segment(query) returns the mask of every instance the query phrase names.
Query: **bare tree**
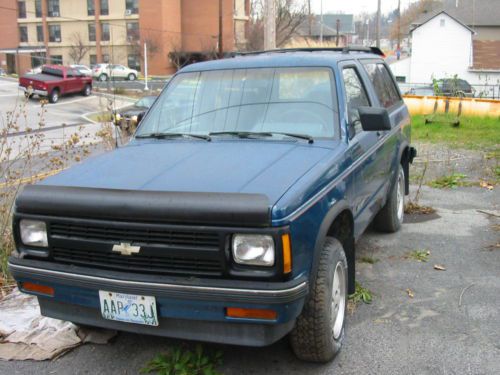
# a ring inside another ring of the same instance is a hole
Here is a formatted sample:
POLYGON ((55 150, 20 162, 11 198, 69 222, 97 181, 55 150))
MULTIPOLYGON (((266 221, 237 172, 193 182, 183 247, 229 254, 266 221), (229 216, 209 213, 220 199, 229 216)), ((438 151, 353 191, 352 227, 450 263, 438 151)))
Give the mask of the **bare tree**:
POLYGON ((69 53, 70 58, 72 59, 75 64, 80 64, 81 61, 85 56, 89 50, 89 46, 84 43, 82 36, 79 32, 75 32, 72 36, 71 39, 71 43, 69 53))
MULTIPOLYGON (((307 1, 303 0, 276 0, 276 46, 281 47, 287 44, 297 33, 300 26, 304 24, 307 26, 307 22, 309 18, 307 1)), ((259 50, 263 49, 264 42, 263 7, 263 0, 253 0, 252 5, 252 12, 250 17, 247 41, 247 50, 259 50)))
MULTIPOLYGON (((432 11, 439 8, 442 4, 442 2, 438 0, 422 0, 410 4, 401 14, 401 26, 400 30, 401 34, 400 37, 409 33, 411 24, 424 14, 432 11)), ((391 28, 390 33, 390 38, 394 40, 398 39, 398 23, 394 22, 391 28)))
POLYGON ((161 52, 162 48, 157 36, 153 35, 144 35, 141 41, 138 37, 130 38, 129 41, 130 48, 132 53, 139 56, 142 62, 144 59, 144 43, 147 43, 147 48, 148 58, 154 57, 157 54, 161 52))

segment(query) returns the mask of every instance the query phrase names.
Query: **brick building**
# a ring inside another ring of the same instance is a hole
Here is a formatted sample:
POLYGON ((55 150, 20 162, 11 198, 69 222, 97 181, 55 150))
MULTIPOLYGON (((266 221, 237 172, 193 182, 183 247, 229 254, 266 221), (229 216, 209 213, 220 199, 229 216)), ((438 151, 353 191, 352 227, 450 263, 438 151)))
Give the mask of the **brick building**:
POLYGON ((144 42, 148 47, 148 69, 150 74, 167 74, 175 71, 176 56, 194 60, 213 55, 219 48, 219 3, 222 3, 222 35, 223 49, 227 52, 244 46, 251 0, 62 0, 3 0, 0 15, 0 66, 9 72, 23 72, 43 63, 82 64, 89 65, 108 62, 127 65, 140 71, 143 64, 144 42))

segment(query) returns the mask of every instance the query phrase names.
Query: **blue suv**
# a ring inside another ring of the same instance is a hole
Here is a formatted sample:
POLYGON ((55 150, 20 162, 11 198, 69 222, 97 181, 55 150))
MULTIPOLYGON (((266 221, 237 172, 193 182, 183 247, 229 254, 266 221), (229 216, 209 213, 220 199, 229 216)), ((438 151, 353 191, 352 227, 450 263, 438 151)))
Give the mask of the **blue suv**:
POLYGON ((299 359, 321 362, 332 360, 344 340, 347 296, 355 290, 355 243, 370 223, 383 232, 397 232, 403 221, 404 195, 408 193, 409 166, 416 152, 410 145, 410 117, 394 79, 378 49, 317 49, 267 51, 191 65, 178 72, 143 117, 132 140, 126 146, 88 160, 23 190, 17 198, 13 220, 16 249, 8 263, 21 291, 37 295, 43 315, 87 325, 187 339, 254 346, 266 346, 289 334, 292 347, 299 359))

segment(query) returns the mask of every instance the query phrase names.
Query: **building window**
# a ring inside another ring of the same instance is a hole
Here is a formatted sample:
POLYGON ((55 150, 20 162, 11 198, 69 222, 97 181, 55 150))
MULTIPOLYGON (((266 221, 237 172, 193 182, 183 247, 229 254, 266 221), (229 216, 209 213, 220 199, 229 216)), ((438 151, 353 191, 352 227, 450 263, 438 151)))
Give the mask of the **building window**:
POLYGON ((94 42, 96 41, 96 34, 95 23, 89 23, 88 26, 88 31, 89 41, 94 42))
POLYGON ((27 26, 20 26, 19 28, 20 38, 20 42, 28 42, 28 30, 27 26))
POLYGON ((48 0, 47 4, 48 12, 48 16, 51 17, 58 17, 60 16, 59 1, 60 0, 48 0))
POLYGON ((440 27, 445 27, 445 19, 440 19, 440 27))
POLYGON ((62 55, 51 55, 50 58, 51 64, 58 64, 62 65, 63 64, 63 60, 62 55))
POLYGON ((100 0, 100 15, 109 15, 109 7, 108 0, 100 0))
POLYGON ((50 25, 48 26, 49 36, 49 41, 52 42, 61 42, 61 29, 60 25, 50 25))
POLYGON ((140 60, 139 55, 135 54, 129 54, 128 57, 128 67, 132 69, 139 70, 140 70, 140 60))
POLYGON ((37 41, 40 42, 44 42, 44 38, 43 25, 36 25, 37 37, 37 41))
POLYGON ((108 54, 104 54, 102 55, 103 63, 109 63, 109 56, 108 54))
POLYGON ((127 30, 127 39, 130 41, 134 41, 139 39, 139 23, 137 22, 127 22, 126 26, 127 30))
POLYGON ((126 15, 137 14, 138 14, 139 11, 138 6, 138 0, 126 0, 126 15))
POLYGON ((98 56, 90 54, 92 55, 89 55, 89 63, 91 68, 93 68, 97 63, 97 57, 98 56))
POLYGON ((87 12, 88 16, 91 16, 95 15, 95 7, 94 0, 87 0, 87 12))
POLYGON ((110 27, 109 23, 102 23, 101 26, 101 41, 110 41, 110 27))
POLYGON ((26 18, 26 5, 25 1, 18 1, 18 18, 26 18))
POLYGON ((33 52, 35 53, 31 53, 31 67, 33 68, 37 67, 46 63, 46 53, 44 52, 33 52))
POLYGON ((41 18, 42 16, 42 7, 41 0, 35 0, 35 15, 37 18, 41 18))

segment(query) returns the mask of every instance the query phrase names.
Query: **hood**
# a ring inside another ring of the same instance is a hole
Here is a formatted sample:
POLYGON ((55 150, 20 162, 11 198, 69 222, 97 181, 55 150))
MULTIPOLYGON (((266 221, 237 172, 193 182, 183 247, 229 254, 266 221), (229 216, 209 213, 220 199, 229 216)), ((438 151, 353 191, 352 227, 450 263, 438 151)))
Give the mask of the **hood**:
POLYGON ((310 145, 300 141, 281 142, 277 141, 247 140, 232 141, 226 140, 215 140, 211 142, 200 141, 164 140, 141 140, 103 155, 91 158, 80 164, 44 180, 41 184, 49 185, 114 189, 172 192, 246 193, 265 194, 272 205, 289 189, 291 185, 331 152, 330 148, 321 147, 315 144, 310 145))
POLYGON ((131 105, 120 109, 116 111, 122 115, 122 116, 127 115, 131 116, 140 114, 141 113, 145 112, 149 109, 148 108, 139 106, 131 105))

